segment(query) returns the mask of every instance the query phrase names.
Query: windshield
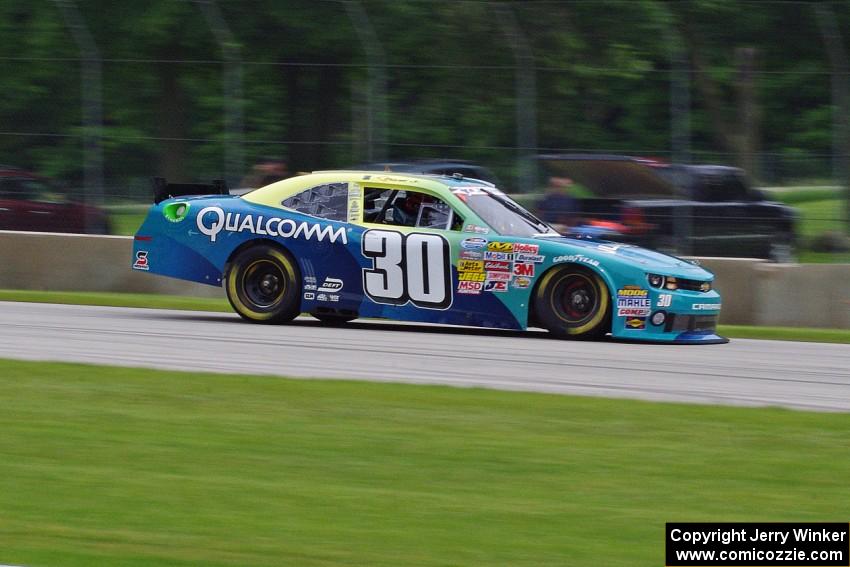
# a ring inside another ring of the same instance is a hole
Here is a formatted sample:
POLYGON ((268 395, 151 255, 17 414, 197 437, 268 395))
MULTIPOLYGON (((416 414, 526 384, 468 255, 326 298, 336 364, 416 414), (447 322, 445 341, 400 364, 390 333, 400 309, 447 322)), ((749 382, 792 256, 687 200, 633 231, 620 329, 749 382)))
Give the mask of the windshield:
POLYGON ((530 237, 540 234, 558 234, 552 228, 501 192, 493 188, 487 187, 461 187, 454 190, 455 194, 463 201, 484 221, 493 229, 501 235, 507 236, 530 237))

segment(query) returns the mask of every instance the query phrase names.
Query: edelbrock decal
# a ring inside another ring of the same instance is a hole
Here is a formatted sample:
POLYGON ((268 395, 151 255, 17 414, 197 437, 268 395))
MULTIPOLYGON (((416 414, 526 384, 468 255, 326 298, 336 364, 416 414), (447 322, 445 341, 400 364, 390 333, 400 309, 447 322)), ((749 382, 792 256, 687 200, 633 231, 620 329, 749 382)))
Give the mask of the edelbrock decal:
POLYGON ((243 215, 239 213, 225 212, 220 207, 213 206, 202 209, 197 215, 196 224, 201 233, 208 236, 214 243, 218 234, 223 230, 230 232, 248 232, 259 235, 265 235, 286 238, 302 238, 306 240, 316 239, 321 242, 327 238, 332 244, 339 240, 343 244, 347 244, 347 236, 345 227, 335 228, 331 225, 324 225, 303 221, 297 222, 293 220, 274 217, 266 219, 261 215, 255 218, 252 214, 243 215), (206 220, 211 214, 215 216, 211 222, 206 220))

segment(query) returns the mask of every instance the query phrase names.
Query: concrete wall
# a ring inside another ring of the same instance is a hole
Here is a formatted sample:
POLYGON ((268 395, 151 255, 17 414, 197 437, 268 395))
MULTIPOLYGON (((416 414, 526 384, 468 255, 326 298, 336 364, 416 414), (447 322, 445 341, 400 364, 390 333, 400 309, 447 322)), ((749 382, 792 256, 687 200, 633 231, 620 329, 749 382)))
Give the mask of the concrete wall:
MULTIPOLYGON (((132 237, 78 235, 0 231, 0 288, 33 290, 133 292, 213 297, 223 297, 225 292, 220 288, 151 275, 131 269, 132 237)), ((721 322, 729 324, 767 325, 850 328, 850 265, 808 264, 771 264, 761 260, 726 258, 699 258, 700 264, 716 273, 716 286, 723 298, 721 322)))
POLYGON ((148 274, 131 269, 133 237, 106 236, 0 231, 0 288, 7 289, 62 291, 98 291, 165 294, 207 297, 224 297, 224 291, 220 288, 148 274))

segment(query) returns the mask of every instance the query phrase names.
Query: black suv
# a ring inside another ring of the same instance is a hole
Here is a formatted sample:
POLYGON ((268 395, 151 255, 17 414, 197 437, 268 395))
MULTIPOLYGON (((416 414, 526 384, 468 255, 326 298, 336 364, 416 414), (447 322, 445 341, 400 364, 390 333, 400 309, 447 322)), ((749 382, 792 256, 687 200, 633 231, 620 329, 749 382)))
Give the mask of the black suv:
POLYGON ((664 251, 705 256, 752 257, 792 262, 796 233, 797 210, 786 205, 766 200, 762 192, 750 186, 743 170, 727 166, 667 164, 656 160, 612 155, 561 154, 538 156, 543 168, 549 175, 550 187, 537 205, 541 217, 551 223, 567 225, 569 233, 634 243, 664 251))

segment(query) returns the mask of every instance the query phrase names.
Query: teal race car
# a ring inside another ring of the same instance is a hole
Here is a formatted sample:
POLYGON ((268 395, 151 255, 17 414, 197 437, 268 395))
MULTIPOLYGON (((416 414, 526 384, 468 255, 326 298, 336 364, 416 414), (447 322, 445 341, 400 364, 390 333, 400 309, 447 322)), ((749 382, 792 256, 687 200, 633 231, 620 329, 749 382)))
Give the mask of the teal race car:
POLYGON ((581 339, 611 335, 616 338, 673 343, 709 343, 728 342, 715 333, 722 300, 713 287, 713 273, 685 260, 628 244, 564 237, 488 182, 463 177, 360 171, 324 171, 283 180, 239 196, 229 195, 223 185, 176 185, 157 179, 155 203, 135 237, 132 265, 133 269, 223 287, 234 310, 247 321, 282 324, 305 312, 328 324, 341 324, 359 317, 510 329, 544 328, 557 337, 581 339))

